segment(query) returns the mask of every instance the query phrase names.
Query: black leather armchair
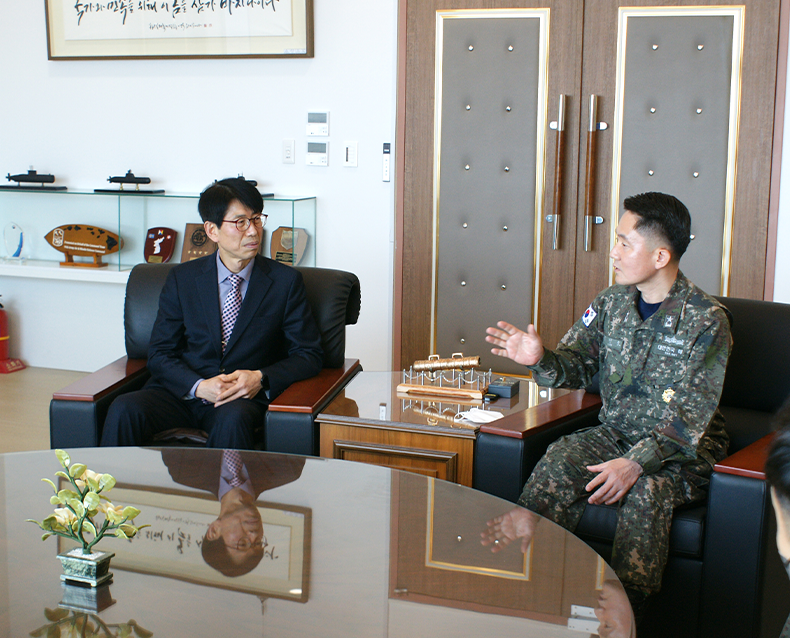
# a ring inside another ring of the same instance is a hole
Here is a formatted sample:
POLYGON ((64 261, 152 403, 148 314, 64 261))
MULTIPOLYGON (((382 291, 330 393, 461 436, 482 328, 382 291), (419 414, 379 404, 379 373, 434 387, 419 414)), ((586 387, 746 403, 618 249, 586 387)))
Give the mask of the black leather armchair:
MULTIPOLYGON (((358 359, 345 359, 345 326, 356 323, 360 310, 360 285, 355 274, 337 270, 297 267, 304 279, 307 297, 321 334, 324 353, 324 367, 318 376, 294 384, 273 400, 256 438, 258 447, 272 451, 288 453, 317 454, 318 448, 313 418, 361 368, 358 359)), ((124 313, 125 342, 127 355, 55 393, 50 405, 50 442, 52 448, 97 447, 109 406, 119 394, 140 389, 150 376, 146 368, 149 340, 158 309, 159 295, 172 264, 138 264, 131 272, 127 283, 124 313)), ((170 433, 157 443, 177 442, 191 444, 205 443, 205 434, 198 430, 182 430, 170 433)))
MULTIPOLYGON (((674 515, 670 539, 670 555, 660 592, 648 607, 639 638, 659 636, 706 638, 772 638, 778 635, 790 609, 790 584, 778 556, 775 543, 775 520, 763 471, 773 415, 790 393, 790 338, 790 305, 745 299, 719 298, 732 314, 733 349, 728 366, 720 406, 727 422, 731 456, 717 465, 711 479, 707 502, 677 509, 674 515)), ((525 438, 517 447, 512 440, 485 433, 482 427, 476 453, 475 486, 514 502, 534 465, 551 442, 570 431, 597 423, 597 418, 579 413, 579 417, 533 439, 525 438), (497 479, 494 469, 497 456, 501 467, 518 469, 497 479)), ((588 505, 575 533, 609 560, 616 522, 616 507, 588 505)))

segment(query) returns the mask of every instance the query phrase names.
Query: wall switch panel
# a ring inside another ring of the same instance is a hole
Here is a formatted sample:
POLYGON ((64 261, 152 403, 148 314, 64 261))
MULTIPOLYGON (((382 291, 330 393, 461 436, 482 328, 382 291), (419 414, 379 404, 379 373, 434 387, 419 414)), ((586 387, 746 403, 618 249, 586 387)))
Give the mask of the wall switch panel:
POLYGON ((343 166, 350 167, 358 167, 358 142, 354 141, 349 142, 344 142, 343 157, 343 166))
POLYGON ((382 178, 384 182, 390 182, 390 173, 391 151, 391 143, 383 143, 383 171, 382 178))
POLYGON ((291 139, 284 139, 282 145, 282 163, 291 164, 295 163, 295 140, 291 139))

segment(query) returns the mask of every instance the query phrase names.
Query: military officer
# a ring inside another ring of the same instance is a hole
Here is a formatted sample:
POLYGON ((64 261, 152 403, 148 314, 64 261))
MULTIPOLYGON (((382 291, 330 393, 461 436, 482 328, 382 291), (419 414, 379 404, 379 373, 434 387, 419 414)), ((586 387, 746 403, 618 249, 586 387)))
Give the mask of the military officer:
MULTIPOLYGON (((540 386, 586 388, 598 372, 602 404, 599 425, 561 438, 550 446, 523 488, 519 504, 574 531, 587 503, 618 506, 618 519, 611 562, 637 612, 649 595, 659 590, 668 552, 668 538, 674 507, 704 498, 712 466, 726 455, 728 439, 718 405, 731 345, 729 323, 723 306, 688 280, 679 269, 679 260, 690 242, 690 217, 687 208, 671 194, 647 193, 627 198, 617 229, 617 242, 611 253, 616 283, 599 294, 554 350, 545 349, 533 324, 523 331, 504 321, 487 330, 486 340, 495 346, 492 352, 527 366, 540 386)), ((508 543, 531 528, 522 519, 525 511, 517 509, 490 522, 483 543, 508 543)))

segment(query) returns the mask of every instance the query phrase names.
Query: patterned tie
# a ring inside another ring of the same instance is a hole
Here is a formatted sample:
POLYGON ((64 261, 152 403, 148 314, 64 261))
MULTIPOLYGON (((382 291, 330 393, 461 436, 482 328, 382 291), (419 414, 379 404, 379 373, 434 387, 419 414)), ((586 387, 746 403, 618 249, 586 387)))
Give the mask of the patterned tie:
POLYGON ((227 344, 230 338, 242 301, 240 286, 243 278, 236 274, 231 274, 227 277, 231 285, 231 289, 226 298, 223 306, 221 318, 222 336, 222 352, 224 353, 227 344))
POLYGON ((233 487, 238 487, 244 483, 241 474, 243 465, 241 457, 238 451, 234 450, 223 450, 223 461, 226 465, 232 474, 232 476, 227 483, 233 487))

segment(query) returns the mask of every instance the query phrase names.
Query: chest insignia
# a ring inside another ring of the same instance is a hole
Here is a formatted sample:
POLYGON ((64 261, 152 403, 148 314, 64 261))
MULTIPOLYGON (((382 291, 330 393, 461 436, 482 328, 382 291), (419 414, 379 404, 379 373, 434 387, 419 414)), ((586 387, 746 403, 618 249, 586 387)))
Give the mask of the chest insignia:
POLYGON ((663 392, 662 397, 663 401, 668 404, 670 403, 675 393, 675 392, 672 388, 668 388, 663 392))
POLYGON ((582 317, 582 321, 587 328, 588 328, 597 315, 597 312, 593 309, 591 305, 590 305, 582 317))
POLYGON ((674 315, 669 315, 665 317, 664 322, 664 327, 667 328, 674 328, 675 321, 677 317, 674 315))

